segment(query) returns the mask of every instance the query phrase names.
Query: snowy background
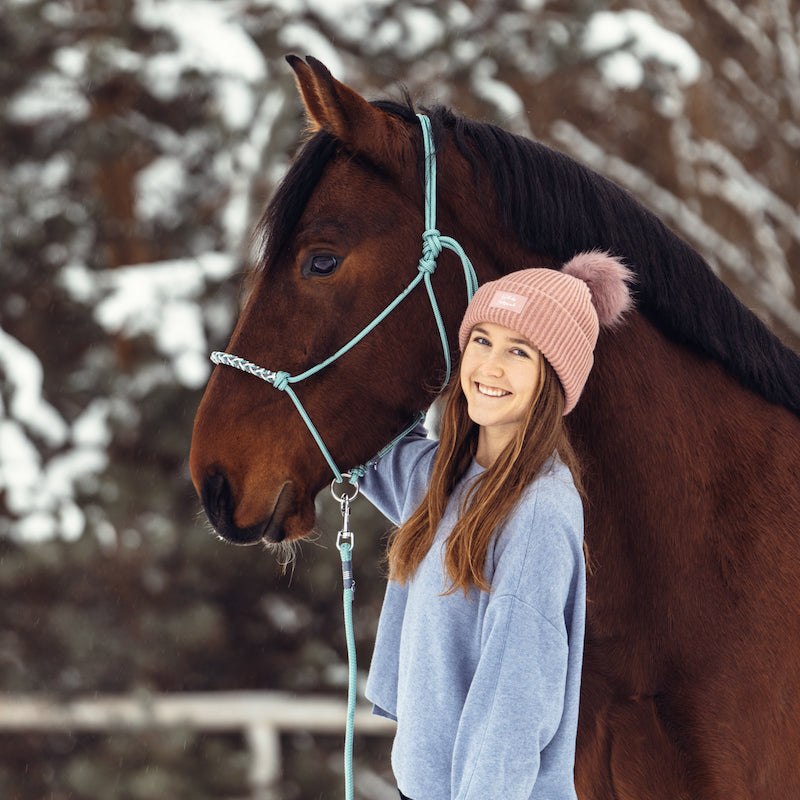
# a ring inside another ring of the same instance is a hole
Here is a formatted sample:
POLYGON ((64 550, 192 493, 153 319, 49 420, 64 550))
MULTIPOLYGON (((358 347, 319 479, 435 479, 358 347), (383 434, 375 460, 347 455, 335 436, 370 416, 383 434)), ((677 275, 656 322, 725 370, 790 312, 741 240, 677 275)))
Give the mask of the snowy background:
MULTIPOLYGON (((326 620, 338 583, 330 552, 312 547, 297 567, 292 586, 261 553, 225 548, 208 535, 189 481, 187 464, 192 418, 210 370, 209 351, 224 347, 236 316, 252 226, 291 159, 302 125, 301 109, 284 53, 312 54, 368 97, 398 96, 403 83, 421 102, 441 102, 559 148, 629 189, 704 255, 718 273, 788 344, 800 350, 800 169, 800 10, 795 0, 648 0, 616 3, 531 0, 5 0, 0 17, 0 586, 0 692, 80 693, 252 687, 339 691, 342 650, 326 620)), ((83 738, 7 737, 0 743, 0 794, 8 798, 217 797, 233 795, 241 768, 223 743, 192 740, 187 768, 175 743, 96 742, 83 738), (213 779, 195 768, 199 760, 217 764, 213 779), (170 762, 156 769, 152 750, 170 762)), ((282 797, 339 797, 334 768, 315 785, 300 760, 288 773, 282 797)), ((368 654, 381 588, 364 580, 362 650, 368 654)), ((368 574, 375 573, 382 521, 363 518, 376 531, 374 548, 359 555, 368 574)), ((294 743, 314 764, 316 745, 294 743)))

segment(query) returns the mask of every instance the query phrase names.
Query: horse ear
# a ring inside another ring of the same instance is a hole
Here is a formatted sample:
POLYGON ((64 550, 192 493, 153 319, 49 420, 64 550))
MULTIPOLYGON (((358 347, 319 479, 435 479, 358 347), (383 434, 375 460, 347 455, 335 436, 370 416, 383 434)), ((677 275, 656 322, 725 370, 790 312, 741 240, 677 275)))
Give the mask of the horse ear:
POLYGON ((309 66, 301 59, 294 55, 287 55, 286 60, 294 71, 297 86, 306 108, 308 123, 312 132, 316 132, 325 125, 325 119, 324 108, 317 93, 314 75, 309 66))
POLYGON ((290 55, 285 58, 295 73, 296 82, 306 108, 311 129, 315 132, 323 127, 354 151, 366 152, 381 163, 396 164, 404 145, 410 142, 409 132, 400 120, 374 107, 354 90, 335 79, 324 64, 308 55, 305 61, 294 55, 290 55))

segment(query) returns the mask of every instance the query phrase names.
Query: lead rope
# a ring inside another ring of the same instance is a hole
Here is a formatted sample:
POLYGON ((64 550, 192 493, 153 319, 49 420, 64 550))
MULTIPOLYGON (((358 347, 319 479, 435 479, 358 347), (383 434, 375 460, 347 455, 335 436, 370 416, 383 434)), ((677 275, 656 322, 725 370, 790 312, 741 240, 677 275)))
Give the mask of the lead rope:
POLYGON ((357 664, 352 612, 355 584, 352 565, 352 549, 354 542, 354 535, 349 526, 350 510, 350 503, 359 493, 358 482, 352 484, 354 491, 351 496, 344 492, 338 496, 335 490, 336 480, 331 483, 331 493, 339 503, 343 521, 342 527, 337 536, 336 545, 341 557, 343 581, 343 610, 348 659, 348 684, 347 717, 345 734, 344 759, 345 800, 353 800, 354 795, 353 784, 353 751, 354 723, 357 689, 357 664))

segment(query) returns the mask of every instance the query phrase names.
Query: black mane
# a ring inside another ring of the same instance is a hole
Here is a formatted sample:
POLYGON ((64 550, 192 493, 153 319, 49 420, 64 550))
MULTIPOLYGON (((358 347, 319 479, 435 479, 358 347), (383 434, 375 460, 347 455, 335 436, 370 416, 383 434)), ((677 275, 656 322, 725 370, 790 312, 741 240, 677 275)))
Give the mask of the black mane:
MULTIPOLYGON (((506 223, 525 246, 564 262, 580 251, 600 248, 623 258, 637 274, 636 297, 638 310, 670 338, 721 363, 743 386, 800 415, 800 357, 785 345, 717 278, 700 255, 624 189, 569 157, 542 144, 508 132, 492 124, 467 120, 440 106, 424 110, 432 121, 435 142, 443 142, 445 130, 451 132, 464 156, 472 162, 475 172, 487 168, 506 214, 506 223)), ((325 165, 337 150, 338 142, 327 132, 319 131, 305 144, 275 195, 258 228, 265 242, 262 265, 269 263, 286 247, 325 165)), ((412 104, 380 101, 373 104, 411 124, 417 124, 412 104)))

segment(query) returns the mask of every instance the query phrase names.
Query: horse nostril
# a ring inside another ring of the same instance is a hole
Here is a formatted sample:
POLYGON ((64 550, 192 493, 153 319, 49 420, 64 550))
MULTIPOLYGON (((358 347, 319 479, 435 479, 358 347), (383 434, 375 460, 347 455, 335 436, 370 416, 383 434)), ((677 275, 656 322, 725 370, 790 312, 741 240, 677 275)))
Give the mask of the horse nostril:
POLYGON ((234 520, 236 505, 233 489, 225 473, 218 471, 207 475, 203 482, 201 500, 207 516, 217 534, 228 541, 239 544, 249 544, 259 540, 262 534, 260 527, 243 529, 238 527, 234 520))
POLYGON ((206 476, 203 482, 201 500, 209 520, 214 528, 218 530, 229 527, 233 521, 234 504, 232 491, 229 483, 224 473, 218 472, 206 476))
POLYGON ((218 471, 206 476, 203 481, 201 499, 205 511, 210 523, 219 536, 232 543, 246 545, 260 541, 264 535, 265 524, 257 524, 250 527, 241 528, 234 522, 234 515, 236 508, 236 502, 232 487, 224 472, 218 471))

